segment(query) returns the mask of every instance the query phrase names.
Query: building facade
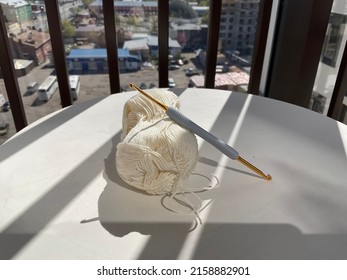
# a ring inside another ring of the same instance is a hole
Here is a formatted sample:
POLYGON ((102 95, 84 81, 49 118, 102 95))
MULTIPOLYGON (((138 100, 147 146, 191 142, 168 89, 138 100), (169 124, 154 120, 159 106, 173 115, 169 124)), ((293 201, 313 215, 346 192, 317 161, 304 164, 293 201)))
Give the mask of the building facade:
POLYGON ((40 32, 36 30, 32 30, 20 34, 16 36, 12 36, 11 39, 13 57, 19 59, 23 59, 30 60, 34 61, 35 65, 39 65, 46 61, 48 55, 52 50, 50 35, 48 33, 40 32))
MULTIPOLYGON (((120 1, 114 1, 114 6, 115 12, 117 15, 121 15, 125 16, 134 15, 141 17, 145 17, 158 15, 158 3, 153 1, 146 2, 120 1)), ((103 7, 102 2, 101 0, 97 0, 95 1, 89 5, 89 8, 92 14, 97 17, 102 17, 103 13, 103 7)))
POLYGON ((238 51, 242 55, 248 55, 252 54, 255 37, 257 25, 257 20, 259 8, 259 0, 222 0, 222 7, 220 27, 220 48, 224 51, 238 51))
MULTIPOLYGON (((70 72, 75 73, 106 73, 108 70, 107 54, 106 49, 99 48, 97 49, 72 49, 71 52, 67 58, 68 67, 70 72)), ((140 56, 130 55, 128 50, 122 49, 118 49, 118 58, 119 68, 121 72, 134 71, 140 70, 142 62, 140 56)))
POLYGON ((21 0, 0 0, 0 1, 5 19, 8 25, 18 24, 19 27, 17 32, 17 29, 12 28, 12 34, 14 31, 16 35, 21 32, 25 31, 27 27, 32 26, 32 19, 33 19, 31 6, 29 2, 21 0))

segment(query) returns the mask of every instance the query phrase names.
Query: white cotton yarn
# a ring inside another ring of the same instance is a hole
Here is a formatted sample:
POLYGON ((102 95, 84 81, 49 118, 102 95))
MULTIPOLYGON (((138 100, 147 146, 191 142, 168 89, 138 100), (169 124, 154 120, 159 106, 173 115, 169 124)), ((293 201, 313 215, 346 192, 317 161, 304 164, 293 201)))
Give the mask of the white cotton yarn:
MULTIPOLYGON (((123 113, 123 122, 122 141, 117 145, 116 160, 116 168, 121 178, 130 185, 151 194, 157 195, 162 194, 175 193, 181 190, 183 186, 183 180, 189 177, 196 165, 198 158, 198 145, 195 135, 188 130, 178 125, 170 119, 160 107, 142 95, 138 94, 126 102, 123 113)), ((179 109, 179 101, 176 95, 166 90, 158 89, 152 89, 145 91, 164 104, 173 106, 179 109)))
MULTIPOLYGON (((152 101, 140 94, 139 94, 134 97, 128 100, 125 105, 123 111, 123 128, 121 138, 124 139, 131 129, 135 126, 141 121, 150 121, 154 122, 158 120, 162 119, 166 117, 166 113, 157 105, 152 101)), ((161 103, 175 107, 177 109, 179 109, 180 105, 178 97, 173 93, 169 91, 165 90, 157 89, 152 89, 145 91, 161 103)))

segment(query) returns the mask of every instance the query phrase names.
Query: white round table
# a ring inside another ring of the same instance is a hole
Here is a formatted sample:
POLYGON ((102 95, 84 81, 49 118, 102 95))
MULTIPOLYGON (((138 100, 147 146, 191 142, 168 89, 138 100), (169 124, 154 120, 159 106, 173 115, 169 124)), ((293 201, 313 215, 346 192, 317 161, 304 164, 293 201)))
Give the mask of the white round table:
MULTIPOLYGON (((135 92, 117 94, 72 106, 50 115, 27 127, 0 147, 0 259, 347 259, 347 126, 303 108, 266 98, 228 91, 192 88, 178 91, 181 104, 181 111, 188 117, 238 150, 240 155, 273 177, 272 181, 263 180, 238 162, 228 159, 213 147, 199 139, 199 159, 195 172, 214 178, 212 174, 221 180, 219 187, 199 194, 203 202, 209 204, 200 214, 202 224, 195 225, 195 216, 172 213, 163 207, 161 196, 146 195, 129 186, 120 179, 115 168, 115 153, 117 144, 120 140, 123 105, 135 92)), ((208 182, 193 174, 186 184, 200 187, 208 182)))

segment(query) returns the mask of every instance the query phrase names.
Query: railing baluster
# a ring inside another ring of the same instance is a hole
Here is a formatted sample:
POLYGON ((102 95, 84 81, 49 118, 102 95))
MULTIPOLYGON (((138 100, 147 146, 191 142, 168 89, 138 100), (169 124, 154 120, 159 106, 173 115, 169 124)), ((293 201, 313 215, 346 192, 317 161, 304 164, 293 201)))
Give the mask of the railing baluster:
POLYGON ((168 87, 168 61, 169 49, 168 40, 169 36, 168 32, 169 26, 169 0, 158 0, 158 43, 159 49, 158 47, 159 54, 158 58, 159 62, 159 87, 168 87))
POLYGON ((20 90, 15 72, 15 69, 13 63, 13 58, 8 39, 5 21, 1 5, 0 6, 0 38, 1 42, 0 51, 0 63, 2 74, 4 81, 8 97, 11 105, 11 109, 16 129, 18 131, 22 129, 27 125, 27 121, 22 101, 20 90))
POLYGON ((206 55, 205 76, 205 88, 214 88, 215 81, 216 65, 217 56, 218 48, 219 34, 220 26, 221 10, 222 0, 214 0, 210 2, 210 10, 209 21, 208 34, 207 51, 206 55))
POLYGON ((120 92, 120 78, 119 74, 118 51, 118 46, 116 32, 115 14, 114 1, 112 0, 102 0, 103 8, 104 22, 105 32, 105 36, 107 52, 108 62, 109 75, 110 87, 111 94, 120 92))
POLYGON ((65 52, 65 49, 62 35, 61 26, 60 14, 59 7, 57 0, 45 0, 45 4, 50 35, 53 55, 59 88, 60 95, 62 107, 66 107, 72 105, 72 97, 70 91, 69 79, 68 74, 65 52))

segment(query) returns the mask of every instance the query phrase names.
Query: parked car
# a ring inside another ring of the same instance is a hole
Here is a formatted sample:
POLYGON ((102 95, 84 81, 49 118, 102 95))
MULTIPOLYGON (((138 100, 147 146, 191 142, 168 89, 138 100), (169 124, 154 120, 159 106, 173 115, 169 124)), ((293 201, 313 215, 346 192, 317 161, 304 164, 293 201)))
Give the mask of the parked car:
POLYGON ((149 89, 154 88, 156 88, 156 84, 152 82, 151 84, 150 82, 149 89))
POLYGON ((140 85, 140 89, 147 89, 147 87, 146 83, 142 82, 140 85))
POLYGON ((204 51, 200 48, 194 51, 196 54, 197 55, 199 55, 201 51, 204 51))
POLYGON ((175 70, 180 68, 180 66, 176 64, 170 64, 169 66, 169 70, 175 70))
POLYGON ((168 87, 171 88, 175 87, 176 86, 175 82, 173 78, 168 78, 168 87))
POLYGON ((2 109, 3 110, 1 111, 6 112, 10 110, 10 105, 9 101, 7 101, 3 104, 2 109))
POLYGON ((27 86, 27 90, 26 88, 27 93, 35 93, 37 90, 39 86, 40 85, 36 82, 30 82, 27 86))
POLYGON ((186 76, 190 77, 191 76, 198 75, 201 73, 197 70, 192 68, 190 68, 186 70, 186 76))
POLYGON ((188 64, 189 62, 190 61, 186 58, 183 58, 183 62, 184 64, 188 64))
POLYGON ((9 129, 9 123, 4 121, 1 121, 0 124, 0 135, 4 135, 7 134, 7 133, 9 129))
POLYGON ((179 59, 176 61, 177 65, 183 66, 182 65, 184 64, 182 59, 179 59))

